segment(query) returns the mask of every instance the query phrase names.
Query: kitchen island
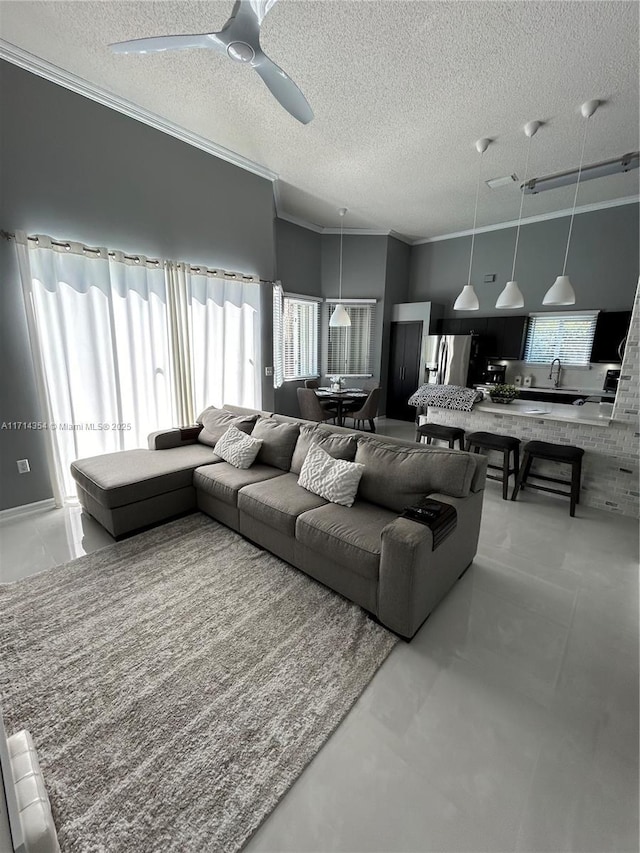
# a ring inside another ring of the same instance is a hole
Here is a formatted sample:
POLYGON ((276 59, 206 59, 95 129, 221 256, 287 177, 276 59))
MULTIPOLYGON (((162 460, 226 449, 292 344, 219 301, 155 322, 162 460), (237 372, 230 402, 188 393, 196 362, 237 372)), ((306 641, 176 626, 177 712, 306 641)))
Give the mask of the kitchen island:
MULTIPOLYGON (((490 432, 519 438, 523 445, 528 441, 534 440, 578 446, 584 449, 581 504, 637 517, 639 496, 638 481, 638 431, 631 424, 612 419, 610 407, 591 402, 580 406, 517 400, 505 405, 485 400, 475 404, 471 412, 429 407, 426 415, 419 415, 419 421, 459 427, 467 433, 478 431, 490 432)), ((536 462, 534 468, 543 473, 568 479, 568 467, 549 462, 536 462)), ((517 499, 527 500, 526 491, 517 499)))

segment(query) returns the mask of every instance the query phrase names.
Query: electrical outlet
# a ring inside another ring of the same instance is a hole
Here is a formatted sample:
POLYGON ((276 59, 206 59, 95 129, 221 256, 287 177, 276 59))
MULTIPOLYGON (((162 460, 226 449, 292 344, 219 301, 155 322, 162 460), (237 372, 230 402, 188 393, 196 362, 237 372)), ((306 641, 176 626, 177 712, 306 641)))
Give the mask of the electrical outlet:
POLYGON ((21 460, 17 460, 17 464, 18 472, 21 474, 30 473, 30 467, 28 459, 23 459, 21 460))
POLYGON ((273 367, 269 366, 265 367, 265 377, 266 375, 268 377, 273 376, 273 367))

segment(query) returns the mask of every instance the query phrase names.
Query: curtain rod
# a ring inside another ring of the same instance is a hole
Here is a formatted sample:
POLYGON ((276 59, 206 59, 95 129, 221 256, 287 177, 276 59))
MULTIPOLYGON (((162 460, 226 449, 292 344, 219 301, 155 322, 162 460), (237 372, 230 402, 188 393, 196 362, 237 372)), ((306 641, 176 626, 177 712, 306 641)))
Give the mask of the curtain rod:
MULTIPOLYGON (((203 266, 189 265, 189 270, 196 273, 205 274, 221 278, 236 279, 247 282, 258 283, 273 284, 273 281, 262 279, 256 276, 252 276, 237 272, 231 271, 212 269, 203 266)), ((64 242, 51 239, 51 245, 63 248, 70 249, 72 244, 68 241, 64 242)), ((0 230, 0 237, 8 241, 17 239, 15 234, 4 230, 0 230)), ((83 246, 83 252, 87 254, 94 254, 99 255, 102 249, 83 246)), ((125 253, 121 253, 125 260, 129 260, 140 263, 142 257, 135 255, 129 255, 125 253)), ((162 261, 155 259, 146 258, 146 263, 154 266, 159 267, 162 261)), ((38 243, 39 241, 37 236, 28 236, 26 240, 38 243)), ((115 257, 117 253, 113 251, 108 251, 109 257, 115 257)))

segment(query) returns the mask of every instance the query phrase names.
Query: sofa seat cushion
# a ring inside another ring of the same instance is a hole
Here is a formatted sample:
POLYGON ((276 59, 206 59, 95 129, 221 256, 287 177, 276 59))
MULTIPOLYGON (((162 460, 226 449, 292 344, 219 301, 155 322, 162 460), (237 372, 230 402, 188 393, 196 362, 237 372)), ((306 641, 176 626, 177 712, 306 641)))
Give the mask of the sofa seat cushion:
POLYGON ((243 487, 276 477, 283 476, 283 472, 270 466, 255 464, 247 469, 238 469, 226 462, 222 461, 217 463, 197 468, 193 478, 196 488, 234 507, 238 506, 238 493, 243 487))
POLYGON ((197 467, 213 461, 215 457, 210 447, 198 443, 164 450, 137 449, 112 453, 77 460, 71 464, 71 472, 78 485, 101 505, 108 508, 116 508, 170 492, 193 484, 193 472, 197 467))
POLYGON ((303 545, 327 558, 362 576, 371 579, 377 579, 378 575, 381 551, 381 534, 384 527, 397 518, 397 514, 382 507, 359 501, 349 508, 335 504, 329 504, 306 512, 299 516, 296 523, 296 538, 303 545))
POLYGON ((245 513, 290 537, 294 537, 297 517, 302 513, 325 505, 325 500, 298 485, 298 478, 296 474, 288 473, 273 480, 268 480, 244 487, 238 495, 238 508, 245 513))

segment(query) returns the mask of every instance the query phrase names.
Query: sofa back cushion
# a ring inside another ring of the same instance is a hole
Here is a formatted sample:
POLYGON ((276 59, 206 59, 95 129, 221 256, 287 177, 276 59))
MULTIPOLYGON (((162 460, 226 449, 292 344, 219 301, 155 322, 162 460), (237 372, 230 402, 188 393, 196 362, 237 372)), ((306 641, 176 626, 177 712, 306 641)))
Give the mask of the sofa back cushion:
POLYGON ((268 465, 285 471, 289 471, 294 450, 299 434, 299 424, 279 423, 270 418, 259 417, 252 432, 252 437, 262 440, 263 443, 257 458, 258 463, 268 465))
POLYGON ((299 474, 309 449, 312 445, 320 447, 333 458, 352 462, 355 458, 357 446, 357 439, 353 434, 349 435, 334 434, 320 426, 313 424, 306 424, 300 427, 300 433, 294 451, 290 469, 292 473, 299 474))
POLYGON ((197 422, 202 424, 203 428, 198 435, 198 441, 209 446, 213 447, 230 426, 234 426, 241 431, 250 434, 258 416, 257 414, 247 414, 237 415, 222 409, 218 409, 212 406, 208 408, 197 418, 197 422))
POLYGON ((419 499, 432 492, 437 492, 456 497, 468 496, 475 469, 474 459, 471 454, 456 451, 404 448, 372 439, 360 439, 354 461, 365 465, 359 489, 360 498, 398 512, 416 503, 419 499))

